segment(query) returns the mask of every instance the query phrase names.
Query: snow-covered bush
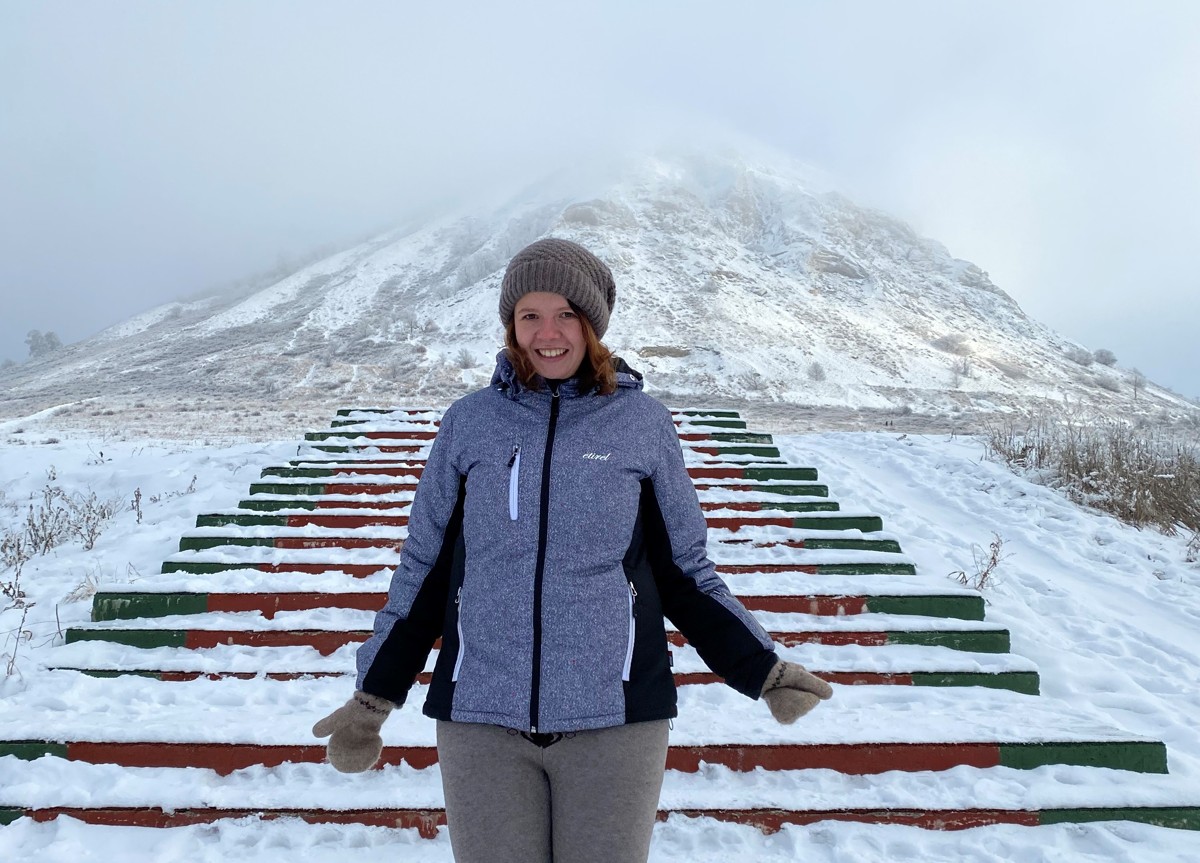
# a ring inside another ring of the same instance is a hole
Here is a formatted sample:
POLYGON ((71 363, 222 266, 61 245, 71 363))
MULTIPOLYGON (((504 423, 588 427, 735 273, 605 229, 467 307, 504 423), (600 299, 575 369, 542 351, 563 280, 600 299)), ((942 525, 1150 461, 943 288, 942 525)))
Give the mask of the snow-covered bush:
POLYGON ((1095 362, 1105 366, 1113 366, 1117 363, 1117 358, 1111 350, 1104 348, 1099 348, 1092 355, 1095 362))
POLYGON ((1094 360, 1094 355, 1089 351, 1083 348, 1073 346, 1069 348, 1064 352, 1066 357, 1070 360, 1082 366, 1086 367, 1092 364, 1094 360))

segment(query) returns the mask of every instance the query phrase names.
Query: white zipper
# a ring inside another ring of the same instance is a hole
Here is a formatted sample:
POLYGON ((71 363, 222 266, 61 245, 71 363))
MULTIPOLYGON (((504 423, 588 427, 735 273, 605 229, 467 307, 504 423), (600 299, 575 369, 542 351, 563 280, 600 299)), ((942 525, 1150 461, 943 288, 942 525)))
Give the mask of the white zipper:
POLYGON ((518 495, 520 460, 520 446, 514 443, 512 454, 509 461, 510 474, 509 493, 509 511, 510 519, 514 521, 518 519, 518 495))
POLYGON ((462 587, 460 585, 456 597, 455 604, 458 608, 457 615, 458 653, 451 677, 452 682, 457 682, 465 651, 464 646, 462 619, 462 610, 461 599, 462 587))
POLYGON ((627 651, 623 668, 622 681, 629 682, 631 674, 631 665, 633 656, 635 640, 635 625, 636 619, 635 600, 637 595, 636 590, 632 582, 628 582, 629 589, 628 604, 629 611, 628 618, 628 632, 627 651))

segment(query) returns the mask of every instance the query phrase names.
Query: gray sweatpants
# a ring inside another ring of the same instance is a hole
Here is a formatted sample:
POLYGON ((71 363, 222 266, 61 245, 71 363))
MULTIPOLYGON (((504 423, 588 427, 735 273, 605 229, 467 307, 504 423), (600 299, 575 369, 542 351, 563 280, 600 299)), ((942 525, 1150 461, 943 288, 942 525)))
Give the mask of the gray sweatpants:
POLYGON ((668 720, 661 720, 572 733, 543 748, 515 731, 492 725, 438 721, 437 744, 451 845, 457 863, 646 863, 664 773, 668 742, 668 720))

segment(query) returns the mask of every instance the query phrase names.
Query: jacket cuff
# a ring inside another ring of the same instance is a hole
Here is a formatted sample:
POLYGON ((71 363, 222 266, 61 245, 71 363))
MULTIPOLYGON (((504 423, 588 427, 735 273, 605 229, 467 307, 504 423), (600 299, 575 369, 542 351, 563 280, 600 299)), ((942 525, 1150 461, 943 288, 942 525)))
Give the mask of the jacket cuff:
POLYGON ((726 683, 739 692, 754 700, 758 700, 761 696, 763 687, 771 671, 780 659, 774 650, 764 650, 759 653, 745 659, 738 663, 726 678, 726 683))

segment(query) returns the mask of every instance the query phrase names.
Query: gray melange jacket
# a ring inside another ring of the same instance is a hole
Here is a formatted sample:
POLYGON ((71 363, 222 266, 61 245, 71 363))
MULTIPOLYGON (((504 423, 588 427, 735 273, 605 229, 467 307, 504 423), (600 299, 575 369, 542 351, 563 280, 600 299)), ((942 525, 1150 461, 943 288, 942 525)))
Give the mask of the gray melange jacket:
POLYGON ((555 394, 523 388, 502 352, 491 386, 458 400, 446 411, 416 492, 399 566, 393 576, 386 605, 376 616, 373 635, 357 651, 358 689, 402 704, 438 636, 443 642, 423 712, 437 719, 485 723, 541 733, 591 729, 676 716, 676 699, 663 618, 670 618, 713 670, 739 691, 755 699, 776 659, 771 639, 730 592, 706 555, 706 526, 668 409, 642 391, 641 377, 620 363, 618 391, 608 396, 579 392, 576 380, 563 381, 555 394))

